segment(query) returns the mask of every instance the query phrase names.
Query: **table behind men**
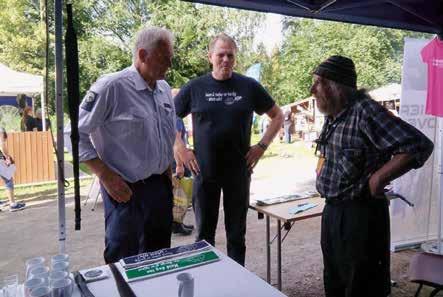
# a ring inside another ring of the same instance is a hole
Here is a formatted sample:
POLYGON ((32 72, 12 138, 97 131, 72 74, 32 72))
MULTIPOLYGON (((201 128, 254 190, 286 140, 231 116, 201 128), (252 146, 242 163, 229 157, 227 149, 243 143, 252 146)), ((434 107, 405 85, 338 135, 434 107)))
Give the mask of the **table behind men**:
MULTIPOLYGON (((217 250, 213 249, 220 257, 219 261, 208 264, 148 279, 131 282, 129 284, 134 292, 138 296, 161 297, 173 297, 178 296, 178 282, 176 278, 177 275, 184 272, 190 273, 194 278, 194 297, 242 297, 246 296, 263 297, 282 297, 286 296, 243 267, 238 264, 217 250)), ((88 283, 88 287, 95 297, 119 297, 118 290, 111 272, 108 266, 101 266, 107 270, 110 277, 104 280, 88 283)), ((79 291, 75 290, 73 297, 80 297, 79 291)), ((118 263, 117 267, 122 268, 118 263)))
POLYGON ((267 264, 267 282, 271 284, 271 270, 270 247, 274 240, 277 239, 277 275, 278 279, 277 286, 280 291, 282 289, 281 270, 281 243, 286 237, 295 222, 319 216, 321 216, 325 203, 323 198, 315 197, 317 198, 312 198, 302 199, 270 205, 257 205, 255 202, 250 204, 250 208, 255 210, 260 214, 264 214, 266 218, 266 242, 267 264), (296 214, 291 214, 290 210, 304 203, 311 203, 316 205, 315 207, 308 209, 296 214), (270 217, 277 219, 277 235, 271 241, 270 236, 270 217), (287 231, 283 238, 281 236, 281 231, 283 227, 287 231))

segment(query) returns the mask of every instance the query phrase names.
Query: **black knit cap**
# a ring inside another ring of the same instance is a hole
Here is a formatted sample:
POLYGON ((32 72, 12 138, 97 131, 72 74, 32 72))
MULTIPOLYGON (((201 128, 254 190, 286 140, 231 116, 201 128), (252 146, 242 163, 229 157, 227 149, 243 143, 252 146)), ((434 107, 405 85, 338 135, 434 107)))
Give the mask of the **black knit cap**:
POLYGON ((319 65, 314 71, 313 73, 322 77, 353 88, 356 88, 357 76, 354 63, 351 58, 335 55, 330 57, 319 65))

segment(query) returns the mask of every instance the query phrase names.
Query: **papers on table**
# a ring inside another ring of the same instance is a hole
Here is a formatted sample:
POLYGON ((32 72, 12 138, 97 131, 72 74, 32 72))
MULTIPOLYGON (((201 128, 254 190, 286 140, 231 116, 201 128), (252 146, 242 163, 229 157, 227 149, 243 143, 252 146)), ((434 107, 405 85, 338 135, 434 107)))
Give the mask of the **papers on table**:
POLYGON ((212 246, 203 240, 196 243, 170 248, 160 250, 152 252, 144 253, 134 256, 123 258, 119 262, 123 269, 123 275, 126 281, 130 282, 142 279, 154 277, 173 272, 211 263, 220 260, 219 256, 212 250, 211 251, 212 246))
POLYGON ((211 245, 203 240, 190 244, 176 247, 163 249, 157 251, 145 253, 121 259, 120 262, 123 268, 127 269, 136 267, 152 263, 157 262, 171 258, 181 256, 188 254, 210 249, 211 245))
POLYGON ((146 265, 130 269, 126 269, 123 274, 126 281, 130 282, 133 281, 149 278, 190 268, 211 263, 220 260, 219 256, 213 251, 209 250, 194 254, 189 255, 179 258, 175 258, 164 261, 146 265))
POLYGON ((6 165, 6 164, 5 160, 0 160, 0 175, 9 180, 10 179, 12 178, 15 172, 16 168, 15 164, 6 165))
POLYGON ((289 211, 290 214, 295 214, 300 213, 309 209, 316 207, 318 205, 315 203, 304 203, 300 204, 295 207, 290 208, 289 211))
POLYGON ((276 197, 265 199, 261 199, 256 201, 257 205, 262 206, 277 204, 297 200, 315 197, 320 195, 315 191, 306 191, 306 192, 287 195, 276 197))

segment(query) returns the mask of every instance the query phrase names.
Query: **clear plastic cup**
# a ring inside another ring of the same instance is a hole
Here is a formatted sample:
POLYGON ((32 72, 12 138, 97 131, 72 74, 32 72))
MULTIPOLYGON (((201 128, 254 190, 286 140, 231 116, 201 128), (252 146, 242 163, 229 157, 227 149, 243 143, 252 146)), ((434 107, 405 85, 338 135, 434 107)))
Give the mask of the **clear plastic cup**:
POLYGON ((58 280, 54 281, 52 285, 51 284, 52 293, 52 297, 71 297, 73 292, 74 285, 72 279, 68 278, 58 280))
POLYGON ((6 297, 16 297, 17 292, 18 280, 18 275, 16 274, 12 275, 10 275, 5 277, 3 280, 1 288, 2 286, 3 288, 3 296, 6 297))
POLYGON ((50 271, 48 278, 50 287, 51 286, 53 282, 62 279, 69 278, 69 273, 65 271, 61 270, 54 270, 56 271, 50 271))
POLYGON ((40 287, 44 286, 45 281, 41 278, 32 278, 27 280, 26 280, 23 285, 24 289, 24 295, 25 297, 29 297, 32 290, 38 287, 40 287))
POLYGON ((28 279, 29 273, 30 270, 35 267, 44 266, 45 262, 45 258, 41 256, 37 257, 31 258, 27 260, 25 266, 26 264, 26 279, 28 279))
POLYGON ((53 263, 52 267, 52 271, 65 271, 69 273, 69 262, 67 262, 61 261, 63 262, 59 262, 53 263))
POLYGON ((32 297, 52 297, 51 294, 51 289, 47 286, 41 286, 36 288, 31 291, 29 296, 32 297))
POLYGON ((62 262, 68 262, 69 264, 69 255, 67 254, 58 254, 51 257, 51 265, 55 264, 53 263, 62 262))
POLYGON ((40 266, 38 267, 32 268, 29 273, 28 279, 36 278, 40 278, 44 279, 46 287, 48 284, 49 268, 45 266, 40 266))

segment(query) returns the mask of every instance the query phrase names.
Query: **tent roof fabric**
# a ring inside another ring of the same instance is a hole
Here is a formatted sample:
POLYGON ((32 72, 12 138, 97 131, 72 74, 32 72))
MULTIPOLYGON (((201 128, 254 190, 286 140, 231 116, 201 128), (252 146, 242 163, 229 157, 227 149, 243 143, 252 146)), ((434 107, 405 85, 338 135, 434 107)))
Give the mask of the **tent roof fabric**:
POLYGON ((401 94, 401 85, 396 83, 392 83, 376 89, 369 91, 369 95, 375 100, 381 102, 385 101, 400 100, 401 94))
POLYGON ((329 0, 223 0, 185 0, 187 1, 259 11, 276 13, 284 15, 344 22, 408 30, 431 33, 443 33, 443 0, 329 0))
POLYGON ((18 72, 13 70, 2 64, 0 64, 0 96, 15 96, 18 94, 25 94, 31 96, 43 92, 43 77, 22 72, 18 72))
MULTIPOLYGON (((396 83, 392 83, 372 90, 368 92, 372 99, 379 102, 390 101, 395 100, 399 100, 401 96, 401 85, 396 83)), ((282 106, 282 108, 290 108, 304 104, 312 100, 315 100, 315 97, 311 96, 309 97, 301 100, 282 106)))

